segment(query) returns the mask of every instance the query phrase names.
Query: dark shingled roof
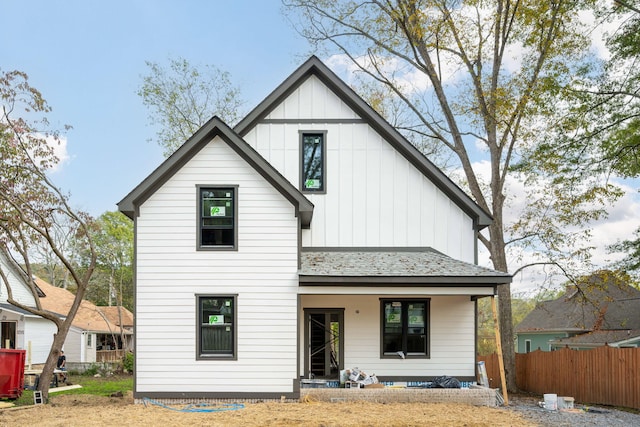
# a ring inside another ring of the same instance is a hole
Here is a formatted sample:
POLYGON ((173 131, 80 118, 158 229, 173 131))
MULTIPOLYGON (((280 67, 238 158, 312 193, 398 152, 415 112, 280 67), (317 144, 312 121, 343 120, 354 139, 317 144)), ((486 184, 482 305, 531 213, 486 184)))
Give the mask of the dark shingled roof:
POLYGON ((552 332, 556 331, 581 332, 596 330, 617 330, 640 329, 640 291, 625 284, 616 284, 614 280, 604 280, 594 277, 589 281, 576 287, 570 287, 565 294, 554 300, 542 302, 517 325, 516 332, 520 333, 533 332, 552 332))
POLYGON ((511 275, 454 259, 431 248, 303 248, 301 255, 300 283, 321 283, 325 284, 350 282, 351 283, 398 283, 464 285, 493 285, 511 282, 511 275))

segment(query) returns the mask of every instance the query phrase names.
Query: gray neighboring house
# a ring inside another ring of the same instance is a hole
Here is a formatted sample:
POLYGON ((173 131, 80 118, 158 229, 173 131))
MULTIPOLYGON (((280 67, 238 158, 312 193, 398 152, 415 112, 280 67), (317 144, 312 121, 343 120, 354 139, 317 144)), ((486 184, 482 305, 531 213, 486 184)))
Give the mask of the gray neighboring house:
POLYGON ((607 345, 614 347, 640 347, 640 291, 626 284, 617 283, 610 274, 602 278, 594 274, 585 284, 568 287, 565 293, 556 299, 539 303, 535 309, 516 326, 517 343, 517 352, 526 353, 535 350, 550 351, 565 347, 576 349, 587 349, 607 345))

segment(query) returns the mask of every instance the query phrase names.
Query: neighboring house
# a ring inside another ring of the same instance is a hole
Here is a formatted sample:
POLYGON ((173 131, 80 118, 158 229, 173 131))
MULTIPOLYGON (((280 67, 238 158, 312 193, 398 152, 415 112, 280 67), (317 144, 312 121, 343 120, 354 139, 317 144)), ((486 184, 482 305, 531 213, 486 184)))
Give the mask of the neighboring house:
POLYGON ((298 397, 301 378, 338 378, 340 370, 357 367, 385 381, 423 381, 446 374, 467 382, 475 380, 476 298, 495 295, 497 286, 511 281, 510 275, 477 266, 477 233, 493 219, 358 96, 318 59, 312 56, 232 130, 215 116, 118 204, 120 210, 135 221, 136 378, 135 398, 265 398, 298 397))
MULTIPOLYGON (((14 300, 26 306, 35 308, 36 304, 27 281, 25 271, 9 256, 0 249, 0 270, 1 274, 0 285, 0 348, 8 348, 23 349, 27 351, 26 360, 27 365, 45 363, 47 358, 57 329, 54 323, 48 320, 8 303, 8 293, 4 277, 9 282, 14 300)), ((45 296, 38 288, 39 297, 45 296)))
MULTIPOLYGON (((65 354, 69 363, 90 363, 101 361, 98 355, 101 350, 113 351, 119 349, 132 349, 132 332, 111 322, 108 317, 103 311, 104 307, 99 307, 89 301, 83 300, 70 328, 64 344, 65 354)), ((65 289, 54 286, 36 277, 36 283, 38 287, 44 294, 40 299, 43 308, 63 317, 68 314, 76 295, 65 289)), ((127 313, 126 316, 131 316, 130 312, 123 307, 122 310, 127 313)), ((105 358, 110 361, 113 358, 105 358)))
POLYGON ((119 327, 122 326, 123 329, 130 332, 133 332, 134 326, 134 318, 133 314, 126 308, 122 306, 99 306, 100 309, 109 321, 119 327))
POLYGON ((640 290, 614 280, 614 275, 593 275, 585 283, 568 287, 565 293, 556 299, 542 302, 516 326, 517 352, 526 353, 537 349, 548 351, 564 347, 579 349, 586 349, 606 345, 620 347, 637 347, 640 343, 640 290))
POLYGON ((574 349, 588 349, 607 345, 611 347, 630 348, 640 347, 640 329, 625 329, 621 330, 605 330, 593 331, 567 338, 559 338, 549 341, 553 349, 557 349, 567 347, 574 349))

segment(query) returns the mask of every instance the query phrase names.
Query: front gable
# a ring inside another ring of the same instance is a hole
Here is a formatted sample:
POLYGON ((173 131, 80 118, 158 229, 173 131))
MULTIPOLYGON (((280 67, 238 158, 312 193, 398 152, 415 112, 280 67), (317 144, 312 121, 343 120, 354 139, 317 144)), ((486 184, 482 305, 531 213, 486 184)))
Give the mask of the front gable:
POLYGON ((4 278, 0 278, 0 303, 7 303, 8 293, 4 277, 9 282, 14 300, 26 306, 35 307, 36 305, 35 300, 29 288, 29 284, 26 282, 27 276, 21 268, 17 265, 13 259, 2 250, 0 250, 0 270, 3 274, 4 278))
POLYGON ((252 147, 305 195, 315 206, 315 219, 310 229, 302 234, 302 246, 307 247, 432 247, 452 257, 469 262, 476 262, 476 232, 491 223, 491 217, 475 203, 456 185, 319 60, 313 56, 288 78, 242 121, 234 128, 252 147), (309 136, 319 136, 322 141, 322 191, 309 191, 305 187, 306 174, 303 157, 305 139, 309 136))
POLYGON ((313 213, 313 205, 268 163, 250 147, 232 130, 221 120, 217 117, 213 117, 139 185, 118 203, 119 210, 132 219, 137 215, 137 209, 189 161, 217 136, 239 155, 288 200, 294 205, 296 213, 300 218, 302 227, 307 228, 310 224, 313 213))

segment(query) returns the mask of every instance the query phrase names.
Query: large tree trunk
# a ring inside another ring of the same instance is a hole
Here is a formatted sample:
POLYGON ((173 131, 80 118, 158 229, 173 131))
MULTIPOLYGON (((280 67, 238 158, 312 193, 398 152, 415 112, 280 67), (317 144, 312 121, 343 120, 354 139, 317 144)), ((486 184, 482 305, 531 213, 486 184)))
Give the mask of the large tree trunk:
POLYGON ((515 351, 512 318, 511 295, 510 284, 498 285, 499 326, 501 331, 501 342, 503 357, 508 392, 512 393, 517 391, 515 363, 515 351))
MULTIPOLYGON (((498 285, 498 316, 502 351, 508 392, 517 392, 515 361, 515 353, 511 297, 511 284, 498 285)), ((489 226, 489 230, 491 238, 490 252, 494 267, 497 271, 508 272, 502 221, 502 209, 503 199, 496 198, 494 202, 494 212, 497 212, 494 218, 494 222, 489 226), (496 203, 500 204, 499 209, 495 208, 496 203)))
POLYGON ((37 388, 42 394, 43 401, 47 403, 49 392, 50 384, 54 374, 55 368, 56 370, 58 358, 63 347, 67 334, 60 331, 54 335, 54 338, 51 349, 42 371, 37 388))

